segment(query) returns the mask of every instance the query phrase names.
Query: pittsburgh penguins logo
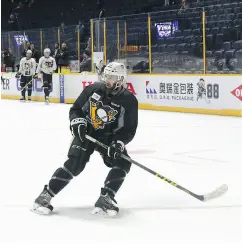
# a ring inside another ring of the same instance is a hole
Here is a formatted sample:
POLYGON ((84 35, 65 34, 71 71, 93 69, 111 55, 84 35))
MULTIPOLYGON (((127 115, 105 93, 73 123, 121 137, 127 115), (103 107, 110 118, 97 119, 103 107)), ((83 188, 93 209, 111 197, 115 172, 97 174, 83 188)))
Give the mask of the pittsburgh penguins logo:
POLYGON ((107 105, 102 105, 104 104, 100 101, 95 102, 90 100, 90 117, 88 117, 89 122, 92 124, 94 129, 96 130, 100 129, 104 129, 105 125, 113 122, 116 120, 116 117, 115 117, 118 113, 118 111, 114 110, 114 109, 107 105))
POLYGON ((28 63, 24 63, 24 70, 29 70, 30 68, 30 64, 28 63))
POLYGON ((48 68, 52 68, 53 66, 53 61, 45 61, 45 66, 48 68))

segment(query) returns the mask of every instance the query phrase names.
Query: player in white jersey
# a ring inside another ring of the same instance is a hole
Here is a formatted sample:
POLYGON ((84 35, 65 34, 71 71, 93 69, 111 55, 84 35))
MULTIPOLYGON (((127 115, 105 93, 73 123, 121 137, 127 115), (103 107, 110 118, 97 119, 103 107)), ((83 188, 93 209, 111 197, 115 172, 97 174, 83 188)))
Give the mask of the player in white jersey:
POLYGON ((32 51, 30 50, 29 49, 26 53, 26 57, 22 58, 20 62, 20 65, 18 73, 16 74, 16 78, 18 78, 21 76, 20 84, 21 88, 21 94, 22 96, 20 100, 23 101, 27 100, 26 99, 25 97, 26 89, 27 86, 28 90, 28 100, 31 101, 32 89, 32 85, 33 77, 35 73, 36 67, 36 63, 35 59, 31 58, 32 56, 32 51))
POLYGON ((49 48, 45 48, 47 49, 44 49, 44 56, 41 57, 37 68, 37 73, 41 73, 42 75, 43 86, 45 95, 45 100, 46 104, 49 104, 49 95, 52 88, 52 75, 53 73, 56 69, 57 68, 55 59, 52 57, 50 55, 51 52, 49 48))

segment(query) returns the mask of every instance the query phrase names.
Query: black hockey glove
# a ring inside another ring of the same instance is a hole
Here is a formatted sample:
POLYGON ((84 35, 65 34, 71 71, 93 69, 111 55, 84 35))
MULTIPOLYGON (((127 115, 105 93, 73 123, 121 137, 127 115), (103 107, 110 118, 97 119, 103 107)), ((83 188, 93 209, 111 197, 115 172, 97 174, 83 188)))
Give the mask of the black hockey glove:
POLYGON ((17 73, 15 76, 15 78, 20 78, 21 74, 22 73, 18 72, 17 73))
POLYGON ((85 141, 85 137, 87 126, 87 122, 85 118, 76 118, 72 120, 70 124, 71 128, 72 134, 77 137, 83 142, 85 141))
POLYGON ((34 79, 38 78, 38 73, 35 73, 33 76, 34 79))
POLYGON ((114 159, 120 158, 121 154, 121 152, 122 154, 125 148, 125 146, 123 142, 118 140, 119 141, 112 142, 110 146, 108 147, 107 154, 108 156, 114 159))

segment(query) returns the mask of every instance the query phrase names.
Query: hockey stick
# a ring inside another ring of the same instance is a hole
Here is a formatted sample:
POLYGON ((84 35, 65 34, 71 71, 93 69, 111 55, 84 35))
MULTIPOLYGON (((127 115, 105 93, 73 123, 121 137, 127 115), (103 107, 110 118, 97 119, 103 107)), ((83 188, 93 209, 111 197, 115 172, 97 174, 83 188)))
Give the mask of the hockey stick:
MULTIPOLYGON (((198 195, 183 187, 169 179, 159 174, 143 165, 135 161, 127 156, 123 154, 121 154, 121 158, 122 158, 135 165, 152 174, 165 181, 171 185, 187 193, 197 199, 204 202, 217 198, 223 195, 228 190, 228 186, 225 184, 222 185, 213 191, 209 193, 202 195, 198 195)), ((108 146, 100 142, 92 137, 88 135, 84 136, 90 141, 106 149, 108 149, 108 146)))
POLYGON ((34 78, 32 78, 31 81, 30 81, 21 89, 21 93, 24 89, 26 89, 27 86, 32 82, 33 82, 34 78))

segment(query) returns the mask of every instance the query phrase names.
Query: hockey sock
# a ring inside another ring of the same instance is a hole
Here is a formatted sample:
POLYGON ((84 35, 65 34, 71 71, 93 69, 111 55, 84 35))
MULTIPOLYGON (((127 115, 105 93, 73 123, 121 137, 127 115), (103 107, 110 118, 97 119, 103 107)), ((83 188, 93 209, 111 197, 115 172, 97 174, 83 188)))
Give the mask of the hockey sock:
POLYGON ((49 182, 49 188, 54 194, 58 194, 71 180, 74 177, 70 171, 64 166, 62 167, 64 168, 58 168, 53 175, 50 181, 49 182))
POLYGON ((22 97, 26 98, 25 97, 26 89, 24 88, 21 92, 22 97))
POLYGON ((113 198, 123 183, 127 173, 126 172, 126 171, 120 168, 116 167, 115 167, 110 170, 108 175, 104 183, 105 186, 104 187, 102 190, 102 195, 104 190, 105 193, 105 190, 112 194, 111 195, 113 198))
POLYGON ((44 88, 45 97, 49 97, 49 95, 50 93, 48 88, 44 88))
POLYGON ((28 88, 28 97, 31 97, 32 93, 32 88, 28 88))

